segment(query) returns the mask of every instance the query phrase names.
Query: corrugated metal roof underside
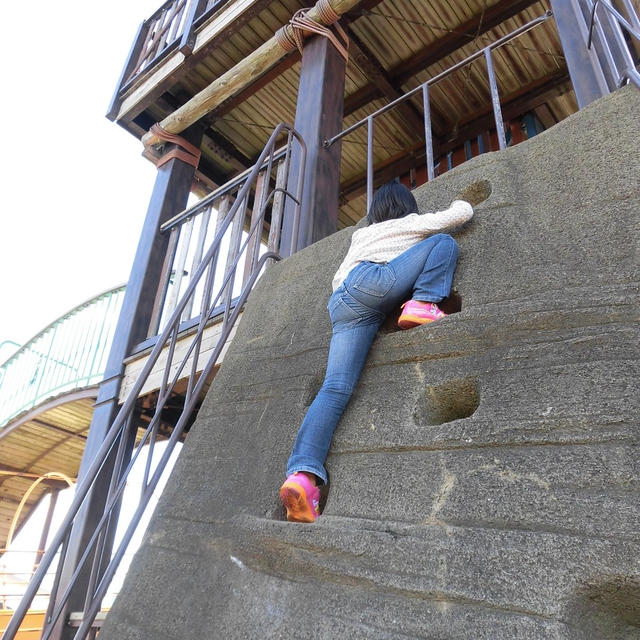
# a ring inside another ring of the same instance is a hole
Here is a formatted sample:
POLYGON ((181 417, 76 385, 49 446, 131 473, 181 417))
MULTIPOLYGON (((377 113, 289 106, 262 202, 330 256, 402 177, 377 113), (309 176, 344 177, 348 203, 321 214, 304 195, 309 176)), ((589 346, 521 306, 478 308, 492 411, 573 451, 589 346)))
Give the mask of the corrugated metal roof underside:
MULTIPOLYGON (((386 0, 354 17, 348 26, 366 54, 372 53, 397 91, 404 92, 415 87, 490 43, 545 12, 549 7, 548 2, 535 2, 498 26, 483 33, 460 31, 465 23, 494 9, 510 4, 504 0, 386 0), (437 50, 443 38, 453 34, 469 41, 454 52, 438 59, 437 50), (415 60, 426 60, 426 65, 416 69, 415 60)), ((253 92, 241 103, 212 115, 213 129, 245 158, 254 159, 262 149, 270 133, 279 121, 294 121, 300 65, 296 62, 289 65, 266 86, 253 92)), ((550 20, 495 51, 494 60, 501 97, 509 99, 536 82, 567 74, 554 21, 550 20)), ((204 88, 262 44, 303 5, 293 0, 276 0, 180 79, 170 91, 180 103, 204 88)), ((434 133, 445 140, 452 131, 483 114, 492 112, 485 60, 479 60, 442 80, 430 90, 434 133)), ((409 153, 417 153, 422 134, 400 109, 395 109, 383 118, 377 119, 375 129, 375 162, 377 167, 409 153)), ((352 187, 343 200, 339 216, 340 226, 352 224, 364 214, 360 188, 354 191, 353 183, 362 180, 366 164, 366 129, 362 128, 345 139, 342 148, 341 182, 352 187)), ((389 97, 382 94, 374 78, 369 78, 354 61, 357 56, 352 56, 347 67, 345 100, 365 94, 360 107, 345 115, 344 126, 349 126, 389 102, 389 97)), ((569 85, 561 85, 555 95, 546 96, 545 103, 534 107, 536 114, 547 127, 575 112, 577 107, 569 85)), ((233 162, 213 143, 203 149, 204 156, 224 173, 234 171, 233 162)), ((159 121, 172 111, 160 102, 147 109, 159 121)), ((420 99, 413 99, 411 108, 420 119, 423 111, 420 99)))
MULTIPOLYGON (((92 387, 53 398, 16 419, 0 430, 0 549, 4 549, 12 520, 21 501, 36 479, 48 473, 55 472, 76 480, 91 422, 97 389, 92 387)), ((17 532, 46 493, 68 487, 64 480, 53 478, 40 482, 30 495, 21 512, 16 529, 17 532)), ((146 425, 144 416, 137 433, 137 443, 141 440, 146 425)), ((157 438, 164 439, 167 434, 162 423, 157 438)))
MULTIPOLYGON (((75 480, 85 446, 87 433, 93 411, 94 398, 85 397, 53 408, 41 413, 32 412, 28 415, 32 417, 0 439, 0 470, 28 475, 0 475, 0 547, 4 548, 11 523, 19 503, 36 478, 50 472, 59 472, 75 480)), ((31 494, 21 513, 18 526, 22 524, 42 497, 48 492, 67 486, 65 482, 58 480, 44 480, 31 494)))

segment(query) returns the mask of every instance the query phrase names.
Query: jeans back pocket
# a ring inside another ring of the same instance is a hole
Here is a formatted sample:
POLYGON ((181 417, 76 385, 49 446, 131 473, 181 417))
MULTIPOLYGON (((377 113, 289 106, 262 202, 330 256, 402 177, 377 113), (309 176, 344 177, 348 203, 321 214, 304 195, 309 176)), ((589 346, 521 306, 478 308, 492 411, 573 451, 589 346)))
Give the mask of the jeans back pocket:
POLYGON ((340 292, 336 291, 329 300, 328 306, 328 310, 332 324, 334 326, 338 323, 347 323, 354 324, 361 320, 361 314, 346 302, 345 297, 349 295, 345 292, 340 292))
POLYGON ((383 298, 391 289, 396 281, 396 276, 392 268, 388 264, 372 263, 368 263, 368 268, 365 268, 358 272, 351 285, 355 289, 363 293, 376 297, 383 298))

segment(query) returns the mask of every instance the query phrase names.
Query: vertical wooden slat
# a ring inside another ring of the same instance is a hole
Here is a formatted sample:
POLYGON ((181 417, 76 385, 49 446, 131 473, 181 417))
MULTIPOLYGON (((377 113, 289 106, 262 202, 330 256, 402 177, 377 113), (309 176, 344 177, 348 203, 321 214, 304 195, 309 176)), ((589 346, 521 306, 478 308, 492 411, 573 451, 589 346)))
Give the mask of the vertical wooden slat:
POLYGON ((218 207, 218 214, 216 222, 215 233, 217 234, 225 218, 229 211, 231 204, 231 198, 229 195, 225 195, 220 199, 218 207))
MULTIPOLYGON (((233 220, 231 238, 229 244, 229 251, 227 257, 224 275, 225 278, 233 271, 237 270, 237 265, 234 266, 240 247, 244 220, 246 215, 247 205, 246 197, 243 202, 240 203, 233 220)), ((223 291, 222 297, 224 306, 224 325, 226 326, 230 312, 230 305, 233 293, 233 287, 235 280, 235 273, 233 273, 223 291)))
POLYGON ((509 122, 509 128, 511 135, 511 146, 515 145, 523 141, 524 138, 522 130, 521 123, 519 119, 515 119, 509 122))
POLYGON ((196 39, 194 28, 195 20, 206 11, 207 0, 190 0, 189 6, 182 37, 179 47, 179 51, 184 55, 187 56, 191 54, 195 45, 196 39))
POLYGON ((179 236, 180 228, 175 226, 171 231, 170 238, 161 273, 160 282, 156 294, 153 306, 151 320, 148 332, 147 337, 156 336, 159 332, 159 327, 168 287, 170 281, 172 264, 173 264, 179 236))
POLYGON ((155 56, 159 48, 159 41, 164 32, 163 25, 168 12, 168 8, 164 8, 159 17, 150 25, 149 34, 150 38, 146 44, 146 48, 143 50, 144 56, 140 63, 139 68, 141 69, 149 63, 155 56))
MULTIPOLYGON (((204 287, 202 293, 201 309, 198 333, 195 338, 194 348, 192 352, 192 357, 191 372, 188 378, 187 390, 185 402, 188 402, 197 379, 198 364, 200 356, 200 351, 202 339, 202 326, 207 322, 213 307, 217 304, 217 300, 223 299, 225 292, 221 291, 218 297, 213 297, 213 290, 215 285, 216 277, 217 265, 220 253, 220 243, 219 243, 211 258, 204 281, 204 287)), ((217 218, 214 233, 214 238, 217 237, 228 214, 231 204, 231 196, 228 194, 221 198, 217 206, 217 218)), ((226 228, 223 234, 223 239, 226 232, 226 228)), ((213 206, 213 202, 208 212, 213 206)))
POLYGON ((144 41, 140 49, 139 55, 130 77, 141 71, 145 63, 148 58, 150 49, 152 49, 152 43, 154 35, 154 23, 148 25, 144 41))
POLYGON ((160 38, 158 39, 156 49, 154 53, 154 56, 161 51, 162 51, 166 43, 175 14, 177 2, 174 2, 170 10, 164 14, 159 34, 160 34, 160 38))
MULTIPOLYGON (((195 273, 201 262, 204 250, 204 246, 208 230, 211 214, 211 206, 209 206, 200 214, 199 219, 200 224, 193 257, 191 269, 191 274, 195 273)), ((195 290, 194 293, 189 300, 183 312, 182 320, 185 321, 191 318, 193 308, 195 299, 195 290)))
MULTIPOLYGON (((216 222, 214 235, 217 235, 230 209, 232 202, 230 195, 225 195, 220 199, 218 206, 218 213, 216 222)), ((206 282, 210 284, 207 291, 203 295, 203 300, 207 299, 207 308, 211 300, 211 290, 214 286, 218 260, 220 255, 220 249, 218 249, 212 259, 209 269, 210 278, 208 275, 206 282)), ((224 292, 220 293, 219 301, 222 302, 224 296, 224 292)))
POLYGON ((181 0, 180 2, 176 4, 176 9, 174 14, 171 18, 171 24, 170 28, 166 42, 172 43, 177 36, 178 30, 181 24, 185 6, 185 0, 181 0))
POLYGON ((173 312, 176 307, 178 299, 188 252, 190 244, 194 221, 193 217, 187 220, 180 228, 180 233, 182 241, 179 247, 179 251, 172 271, 174 274, 174 283, 170 290, 163 312, 169 315, 173 312))
MULTIPOLYGON (((266 176, 266 171, 261 171, 257 176, 254 204, 250 222, 249 233, 257 223, 262 214, 263 205, 266 198, 266 192, 268 188, 269 176, 266 176)), ((262 224, 255 229, 248 240, 242 283, 245 284, 248 280, 252 272, 257 259, 255 255, 259 250, 262 233, 262 224)))
POLYGON ((273 199, 271 219, 268 241, 268 251, 279 251, 282 220, 284 207, 285 195, 283 191, 286 187, 287 181, 287 162, 284 160, 278 164, 276 176, 276 192, 273 199))

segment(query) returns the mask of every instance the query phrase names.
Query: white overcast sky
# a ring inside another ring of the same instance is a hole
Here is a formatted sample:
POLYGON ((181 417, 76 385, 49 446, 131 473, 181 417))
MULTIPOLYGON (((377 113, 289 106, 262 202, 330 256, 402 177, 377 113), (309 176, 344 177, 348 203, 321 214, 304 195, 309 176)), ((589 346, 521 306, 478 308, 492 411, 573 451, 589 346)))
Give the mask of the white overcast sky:
MULTIPOLYGON (((8 339, 22 344, 63 313, 104 290, 126 282, 156 174, 153 164, 141 157, 142 145, 137 139, 104 117, 139 23, 163 3, 159 0, 111 0, 97 3, 76 0, 54 3, 37 0, 35 4, 8 2, 3 10, 4 31, 0 44, 3 92, 0 100, 3 158, 0 170, 1 203, 0 258, 0 344, 8 339)), ((11 354, 6 346, 0 349, 0 364, 11 354)))

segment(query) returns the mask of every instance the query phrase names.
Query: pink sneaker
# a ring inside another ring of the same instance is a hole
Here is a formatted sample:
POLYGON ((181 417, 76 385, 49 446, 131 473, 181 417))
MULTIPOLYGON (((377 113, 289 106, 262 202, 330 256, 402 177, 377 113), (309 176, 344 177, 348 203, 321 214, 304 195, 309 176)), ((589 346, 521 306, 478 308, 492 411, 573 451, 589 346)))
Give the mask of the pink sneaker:
POLYGON ((402 312, 398 320, 398 326, 402 329, 408 329, 419 325, 429 323, 444 318, 447 314, 442 311, 435 303, 415 300, 410 300, 402 305, 402 312))
POLYGON ((319 507, 319 490, 304 473, 298 472, 288 476, 280 489, 280 497, 282 502, 286 509, 288 521, 297 522, 314 522, 320 514, 319 507))

